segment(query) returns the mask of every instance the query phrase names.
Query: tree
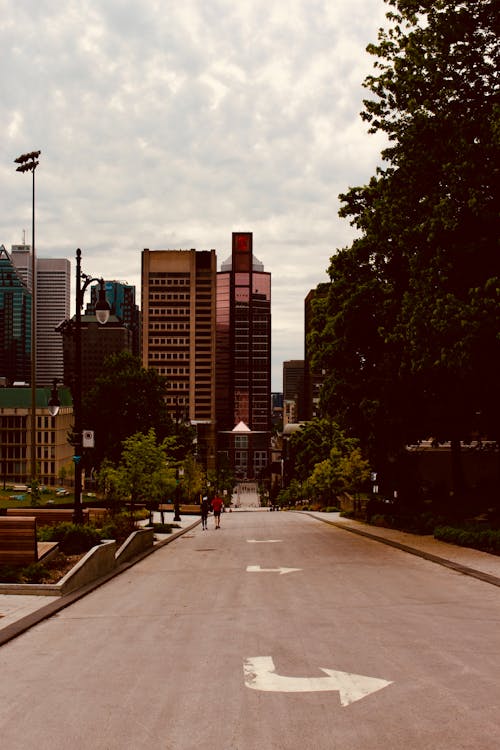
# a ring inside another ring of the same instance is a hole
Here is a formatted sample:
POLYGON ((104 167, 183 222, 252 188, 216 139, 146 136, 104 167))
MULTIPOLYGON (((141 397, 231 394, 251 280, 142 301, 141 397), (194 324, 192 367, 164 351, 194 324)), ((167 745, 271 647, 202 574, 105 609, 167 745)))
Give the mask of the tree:
POLYGON ((323 409, 345 429, 356 431, 378 461, 393 462, 409 438, 431 436, 453 440, 455 496, 464 490, 456 448, 477 428, 478 414, 482 415, 482 428, 498 440, 500 405, 497 385, 500 379, 500 262, 499 241, 500 101, 497 75, 500 61, 497 2, 487 0, 470 3, 447 0, 385 0, 392 9, 387 15, 389 26, 367 50, 374 56, 376 73, 364 81, 369 93, 362 116, 372 131, 385 133, 389 143, 382 153, 385 164, 365 186, 352 188, 342 196, 341 216, 348 217, 361 235, 352 245, 332 257, 329 271, 331 282, 326 309, 320 310, 312 339, 317 365, 329 372, 322 395, 323 409))
POLYGON ((140 359, 127 352, 122 352, 108 357, 105 361, 102 375, 97 379, 93 388, 84 401, 83 407, 85 428, 95 430, 95 448, 89 452, 88 461, 89 465, 99 466, 105 458, 117 464, 121 457, 123 441, 130 436, 140 432, 145 433, 152 427, 160 441, 177 432, 178 438, 176 445, 177 457, 180 461, 191 448, 192 438, 192 429, 182 424, 175 424, 168 414, 165 400, 167 387, 165 379, 153 369, 146 369, 142 367, 140 359))
POLYGON ((130 499, 131 513, 136 502, 148 504, 159 501, 175 491, 176 484, 175 471, 175 461, 172 457, 172 453, 175 449, 175 438, 167 438, 158 444, 155 432, 152 428, 146 433, 137 433, 129 437, 124 441, 121 459, 118 465, 114 465, 110 462, 105 462, 99 474, 99 482, 109 499, 122 501, 130 499))

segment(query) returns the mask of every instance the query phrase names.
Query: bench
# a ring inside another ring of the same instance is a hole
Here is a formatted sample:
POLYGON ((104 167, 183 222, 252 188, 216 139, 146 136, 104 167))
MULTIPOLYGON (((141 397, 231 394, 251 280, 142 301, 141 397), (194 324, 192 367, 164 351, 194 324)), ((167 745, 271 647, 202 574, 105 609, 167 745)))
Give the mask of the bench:
POLYGON ((0 565, 28 565, 38 561, 37 533, 36 532, 36 518, 33 516, 13 516, 9 517, 5 516, 0 516, 0 565))
MULTIPOLYGON (((201 514, 201 508, 199 504, 179 504, 179 512, 187 514, 201 514)), ((160 512, 174 512, 175 508, 174 504, 170 503, 164 504, 159 504, 158 508, 160 512)))
MULTIPOLYGON (((62 509, 53 508, 48 509, 44 508, 31 507, 29 508, 7 508, 6 513, 7 517, 11 516, 24 517, 35 517, 39 526, 54 525, 63 522, 72 522, 74 513, 73 509, 62 509)), ((86 524, 89 520, 89 509, 82 509, 83 521, 86 524)))
POLYGON ((88 518, 89 522, 96 524, 101 523, 107 520, 110 515, 108 508, 92 507, 87 508, 88 514, 88 518))

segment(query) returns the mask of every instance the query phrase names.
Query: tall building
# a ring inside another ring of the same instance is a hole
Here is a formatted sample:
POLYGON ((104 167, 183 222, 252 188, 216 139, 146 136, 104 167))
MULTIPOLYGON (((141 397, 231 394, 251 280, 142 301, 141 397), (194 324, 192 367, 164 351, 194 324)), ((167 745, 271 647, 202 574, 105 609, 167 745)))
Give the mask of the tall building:
POLYGON ((304 360, 288 360, 283 363, 283 397, 284 401, 283 426, 290 423, 296 423, 304 420, 304 360))
POLYGON ((320 403, 320 393, 325 375, 324 371, 320 371, 313 369, 309 341, 309 335, 312 330, 315 308, 319 305, 324 304, 328 295, 329 283, 320 283, 317 287, 309 292, 305 299, 304 307, 305 323, 304 327, 305 343, 304 349, 305 353, 304 372, 304 397, 305 401, 304 416, 304 420, 310 420, 320 416, 319 401, 320 403))
POLYGON ((264 475, 269 464, 271 385, 271 274, 264 271, 263 265, 253 254, 253 235, 249 232, 234 232, 232 236, 232 256, 223 263, 217 277, 217 359, 216 398, 218 441, 218 449, 228 457, 237 477, 247 479, 261 479, 264 475))
POLYGON ((153 250, 145 249, 142 254, 142 361, 144 367, 154 369, 166 379, 166 400, 168 411, 174 420, 184 419, 197 427, 198 454, 209 469, 215 468, 215 305, 216 259, 215 251, 177 250, 153 250))
POLYGON ((0 244, 0 377, 4 378, 11 385, 15 382, 30 382, 31 376, 31 313, 32 295, 21 275, 18 271, 5 247, 0 244))
MULTIPOLYGON (((62 380, 64 368, 63 363, 63 350, 61 337, 56 331, 56 327, 70 315, 70 261, 67 259, 37 258, 36 262, 36 375, 37 385, 50 385, 54 379, 62 380)), ((32 291, 32 254, 30 245, 13 245, 11 252, 12 260, 29 290, 32 291)))
POLYGON ((49 386, 54 379, 63 380, 64 369, 63 348, 61 337, 56 330, 57 326, 70 315, 70 260, 64 259, 38 258, 36 264, 37 285, 36 330, 37 339, 36 360, 37 384, 49 386))
MULTIPOLYGON (((81 387, 83 396, 92 388, 97 377, 105 374, 104 360, 109 356, 124 351, 132 352, 132 332, 113 314, 105 325, 99 324, 95 315, 87 313, 81 316, 81 354, 82 358, 81 377, 81 387)), ((58 334, 62 336, 64 365, 63 383, 74 388, 76 354, 73 318, 62 322, 57 328, 58 334)))
MULTIPOLYGON (((106 299, 110 306, 111 310, 111 315, 117 316, 126 327, 129 328, 132 334, 132 353, 136 356, 141 356, 140 339, 140 313, 138 305, 136 303, 136 288, 126 282, 113 280, 114 281, 105 281, 105 289, 106 299)), ((87 313, 92 315, 96 302, 98 301, 99 285, 96 284, 91 287, 91 296, 90 301, 87 305, 87 313)))

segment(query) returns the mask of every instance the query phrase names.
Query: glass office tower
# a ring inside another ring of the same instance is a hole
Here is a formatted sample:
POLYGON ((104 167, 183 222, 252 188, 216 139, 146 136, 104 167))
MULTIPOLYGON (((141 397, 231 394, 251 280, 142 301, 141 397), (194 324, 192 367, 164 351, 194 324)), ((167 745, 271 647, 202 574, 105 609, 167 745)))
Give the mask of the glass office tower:
POLYGON ((253 237, 251 232, 235 232, 232 236, 232 257, 223 263, 217 275, 217 369, 216 402, 219 443, 219 449, 227 454, 239 477, 258 478, 268 463, 270 431, 271 355, 271 274, 264 271, 263 265, 253 254, 253 237), (242 422, 250 432, 244 435, 231 431, 242 422))

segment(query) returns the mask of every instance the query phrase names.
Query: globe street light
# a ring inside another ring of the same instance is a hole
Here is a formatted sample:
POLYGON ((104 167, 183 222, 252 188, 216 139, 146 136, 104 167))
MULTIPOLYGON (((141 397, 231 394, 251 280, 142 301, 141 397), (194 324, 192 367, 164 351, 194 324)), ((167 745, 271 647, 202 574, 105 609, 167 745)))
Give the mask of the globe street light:
POLYGON ((32 171, 32 240, 31 289, 32 293, 31 322, 31 478, 32 482, 36 481, 37 475, 36 446, 36 266, 35 243, 35 170, 39 163, 38 158, 42 152, 38 150, 24 154, 15 159, 13 163, 20 164, 15 171, 22 172, 32 171))
POLYGON ((82 359, 81 336, 81 311, 83 307, 84 295, 87 288, 91 283, 97 281, 99 285, 99 297, 94 309, 98 323, 102 325, 106 324, 110 315, 110 306, 106 299, 104 281, 84 274, 81 270, 81 251, 79 247, 76 252, 76 309, 74 335, 75 351, 74 385, 73 390, 73 409, 74 431, 73 439, 74 451, 74 523, 82 523, 83 518, 81 498, 82 490, 82 466, 81 462, 83 449, 82 408, 82 359))

